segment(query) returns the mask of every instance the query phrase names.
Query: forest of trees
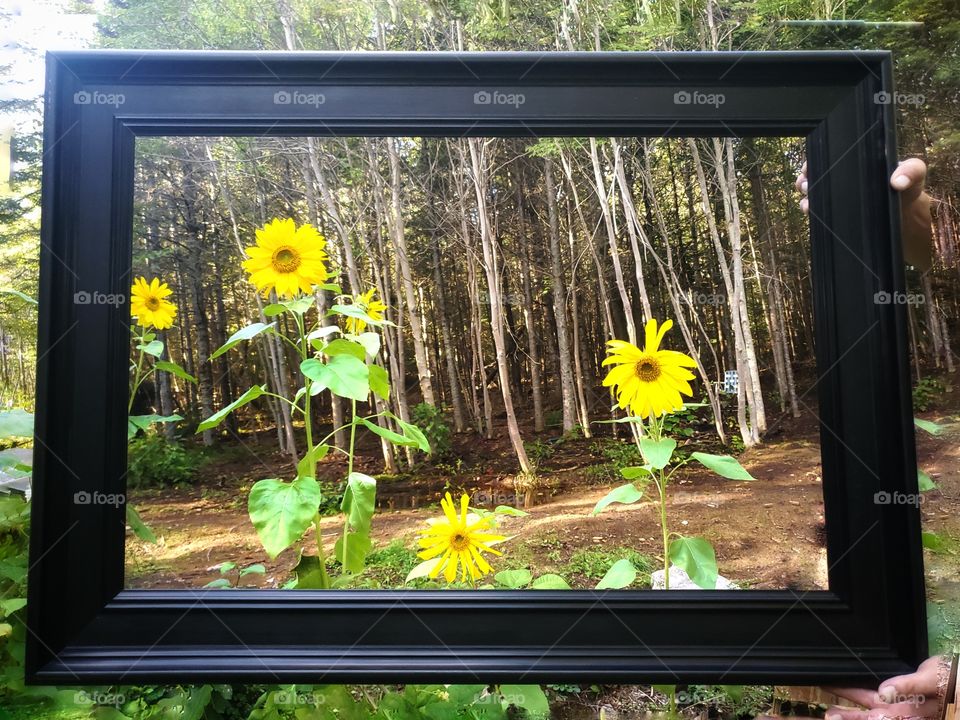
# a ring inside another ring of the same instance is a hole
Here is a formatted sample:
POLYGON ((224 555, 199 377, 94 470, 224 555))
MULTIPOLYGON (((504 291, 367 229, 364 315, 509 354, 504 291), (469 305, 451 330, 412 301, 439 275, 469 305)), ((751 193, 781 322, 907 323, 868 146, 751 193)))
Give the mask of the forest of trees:
MULTIPOLYGON (((245 356, 204 361, 236 329, 257 318, 264 303, 240 275, 239 262, 257 227, 277 216, 315 224, 326 237, 339 284, 352 295, 375 288, 395 326, 385 329, 385 358, 395 382, 390 408, 404 419, 419 402, 445 407, 454 430, 509 435, 521 472, 533 468, 524 448, 525 435, 549 425, 590 434, 591 420, 610 417, 610 396, 599 384, 606 339, 635 339, 647 318, 674 319, 673 345, 699 359, 697 393, 710 408, 718 436, 754 445, 781 412, 796 415, 816 400, 805 392, 814 378, 808 231, 793 182, 804 157, 801 138, 605 138, 522 139, 348 138, 141 138, 138 147, 135 270, 162 277, 173 286, 181 320, 168 334, 170 356, 199 378, 195 387, 159 372, 151 401, 157 412, 207 417, 255 382, 267 380, 276 391, 295 386, 295 371, 280 342, 265 335, 245 356), (739 372, 739 393, 722 408, 717 385, 726 369, 739 372)), ((102 46, 362 50, 541 50, 754 49, 892 46, 894 30, 792 29, 781 23, 794 17, 870 16, 923 21, 923 40, 897 53, 899 88, 925 96, 922 105, 900 107, 903 154, 918 154, 930 164, 936 234, 934 270, 907 274, 924 301, 909 307, 917 379, 928 370, 954 370, 952 344, 958 316, 957 128, 956 57, 936 51, 957 41, 957 21, 936 3, 919 0, 823 7, 796 2, 739 4, 513 0, 476 2, 175 0, 113 2, 97 20, 102 46)), ((3 353, 0 381, 8 397, 22 396, 31 373, 29 352, 3 353)), ((8 251, 34 231, 22 200, 6 204, 3 228, 8 251)), ((289 414, 281 404, 260 406, 284 448, 294 453, 295 436, 289 414)), ((5 344, 30 347, 29 326, 19 305, 3 329, 5 344)), ((29 295, 36 291, 20 252, 0 257, 4 267, 19 259, 17 274, 4 270, 4 280, 29 295)), ((336 423, 344 410, 335 403, 315 411, 336 423)), ((394 469, 405 461, 384 445, 386 468, 394 469)), ((27 173, 18 187, 34 192, 27 173)))
MULTIPOLYGON (((599 387, 605 340, 618 337, 642 344, 637 332, 650 317, 675 319, 677 346, 700 359, 698 391, 713 410, 718 434, 725 432, 716 384, 726 369, 736 369, 742 380, 736 402, 737 431, 745 446, 759 442, 770 412, 800 412, 797 374, 813 372, 807 225, 798 206, 792 181, 803 158, 799 139, 501 139, 358 138, 143 139, 139 147, 135 270, 170 281, 181 316, 166 338, 173 358, 198 378, 197 386, 157 374, 158 411, 164 415, 196 407, 204 418, 265 377, 281 395, 297 385, 296 367, 277 338, 267 335, 242 359, 225 355, 206 363, 211 351, 263 310, 264 301, 243 279, 239 261, 256 228, 276 216, 314 223, 322 232, 344 291, 357 296, 373 287, 388 306, 384 353, 395 381, 391 409, 403 419, 418 402, 449 408, 453 429, 489 435, 507 431, 521 471, 532 471, 520 425, 542 432, 549 419, 560 430, 590 433, 591 419, 610 417, 609 393, 599 387)), ((282 446, 295 449, 292 421, 280 403, 269 408, 282 446)), ((316 411, 335 420, 344 412, 336 403, 316 411)), ((387 467, 395 470, 396 460, 385 445, 387 467)))

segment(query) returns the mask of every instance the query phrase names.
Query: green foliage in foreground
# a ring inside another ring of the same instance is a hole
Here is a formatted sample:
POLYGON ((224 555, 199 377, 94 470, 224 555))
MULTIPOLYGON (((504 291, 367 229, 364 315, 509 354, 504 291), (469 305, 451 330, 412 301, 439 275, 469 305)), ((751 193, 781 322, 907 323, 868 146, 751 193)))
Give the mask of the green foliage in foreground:
POLYGON ((189 451, 176 441, 170 441, 158 433, 150 432, 129 441, 128 452, 128 483, 130 487, 161 487, 190 482, 200 462, 196 454, 189 451))

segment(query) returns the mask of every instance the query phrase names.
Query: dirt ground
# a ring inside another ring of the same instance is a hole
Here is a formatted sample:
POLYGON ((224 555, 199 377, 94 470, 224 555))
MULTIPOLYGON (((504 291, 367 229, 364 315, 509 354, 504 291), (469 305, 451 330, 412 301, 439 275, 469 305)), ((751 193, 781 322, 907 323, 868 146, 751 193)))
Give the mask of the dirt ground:
MULTIPOLYGON (((715 546, 721 574, 745 588, 810 589, 828 587, 818 433, 815 417, 777 420, 765 443, 742 454, 739 459, 758 481, 737 482, 721 479, 693 464, 674 476, 668 513, 671 530, 707 537, 715 546)), ((143 588, 200 587, 219 576, 216 566, 225 561, 266 565, 266 574, 245 576, 242 586, 278 587, 289 579, 298 548, 290 548, 271 562, 263 551, 247 515, 246 500, 251 484, 264 477, 290 477, 290 463, 276 452, 270 435, 245 437, 227 461, 208 465, 196 485, 131 493, 131 500, 160 539, 157 545, 144 544, 131 535, 127 544, 127 586, 143 588)), ((501 519, 503 533, 511 536, 500 564, 529 566, 535 573, 558 572, 575 551, 584 548, 631 548, 658 561, 661 556, 655 502, 611 506, 596 518, 590 515, 593 505, 618 482, 595 477, 586 469, 603 461, 594 440, 578 439, 559 443, 542 470, 543 479, 526 517, 501 519)), ((398 539, 411 548, 426 519, 439 514, 438 501, 445 489, 467 490, 479 506, 519 505, 513 486, 509 448, 505 436, 486 441, 463 435, 457 439, 452 456, 461 460, 419 468, 415 474, 381 478, 378 487, 378 510, 373 526, 374 545, 381 548, 398 539)), ((945 537, 946 545, 940 553, 926 553, 932 600, 960 601, 960 583, 954 546, 960 530, 957 511, 960 494, 960 424, 949 413, 933 411, 920 415, 947 424, 944 432, 934 437, 918 431, 919 462, 940 487, 926 494, 922 510, 925 527, 945 537)), ((383 469, 373 442, 363 449, 358 468, 373 475, 383 469)), ((318 474, 329 480, 344 476, 343 460, 327 458, 318 474)), ((331 515, 322 522, 330 550, 339 528, 339 518, 331 515)), ((589 578, 567 578, 577 587, 591 587, 589 578)), ((302 546, 313 547, 313 537, 306 536, 302 546)))
MULTIPOLYGON (((744 587, 809 589, 827 587, 818 439, 812 421, 802 418, 782 434, 793 439, 760 446, 741 455, 741 461, 758 480, 754 483, 726 481, 692 465, 675 475, 669 509, 670 527, 682 533, 708 537, 716 548, 721 573, 744 587)), ((226 561, 244 565, 263 562, 268 573, 244 578, 244 585, 280 586, 296 563, 294 547, 270 561, 263 552, 246 512, 246 500, 251 484, 262 477, 289 477, 289 465, 265 437, 262 444, 245 440, 243 450, 227 463, 219 463, 195 486, 131 493, 131 500, 160 539, 158 546, 128 538, 127 587, 153 588, 200 587, 219 576, 214 566, 226 561)), ((579 439, 563 443, 544 465, 542 482, 526 518, 502 518, 501 530, 514 537, 506 546, 506 555, 521 551, 538 572, 558 572, 560 563, 578 548, 628 547, 655 558, 661 557, 656 503, 648 502, 610 508, 596 518, 590 515, 592 507, 616 482, 601 482, 584 471, 604 459, 596 455, 595 440, 579 439)), ((481 441, 465 437, 453 455, 461 458, 460 468, 431 468, 414 476, 380 480, 378 491, 380 510, 374 520, 373 538, 380 548, 396 538, 411 544, 427 518, 439 514, 437 503, 445 487, 468 490, 479 505, 516 504, 504 438, 481 441)), ((372 474, 382 469, 373 446, 362 459, 360 469, 372 474)), ((320 474, 331 479, 343 475, 342 461, 325 460, 320 474)), ((331 546, 340 520, 328 516, 322 524, 331 546)), ((304 544, 310 548, 314 539, 307 537, 304 544)))

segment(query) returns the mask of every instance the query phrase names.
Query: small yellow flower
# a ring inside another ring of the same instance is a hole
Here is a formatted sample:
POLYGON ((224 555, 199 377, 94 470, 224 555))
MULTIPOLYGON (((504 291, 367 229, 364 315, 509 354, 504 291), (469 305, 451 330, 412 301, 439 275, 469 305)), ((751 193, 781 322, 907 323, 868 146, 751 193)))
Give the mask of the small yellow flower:
POLYGON ((325 283, 329 275, 326 266, 325 239, 311 224, 304 224, 298 227, 292 219, 275 219, 256 231, 256 245, 245 248, 248 259, 243 262, 243 267, 250 275, 250 280, 265 297, 274 289, 280 298, 292 298, 300 292, 311 293, 313 285, 325 283))
POLYGON ((608 357, 603 361, 603 365, 615 365, 602 382, 605 387, 615 386, 620 409, 629 408, 634 416, 642 418, 661 415, 684 407, 681 393, 692 397, 692 390, 689 383, 695 377, 686 367, 696 367, 696 362, 684 353, 659 349, 660 342, 673 324, 671 320, 666 320, 657 330, 657 321, 652 319, 645 325, 645 345, 642 350, 631 343, 619 340, 608 341, 608 357))
MULTIPOLYGON (((353 298, 353 304, 360 307, 371 319, 379 321, 383 319, 383 314, 388 307, 381 301, 373 298, 376 292, 376 288, 372 288, 366 292, 353 298)), ((365 321, 357 318, 347 317, 346 322, 347 333, 357 335, 363 332, 367 325, 365 321)))
POLYGON ((155 278, 148 282, 145 277, 141 276, 135 280, 131 288, 131 315, 143 328, 152 327, 162 330, 172 326, 177 310, 176 306, 165 298, 173 292, 168 285, 155 278))
POLYGON ((461 496, 459 515, 449 491, 440 502, 446 518, 432 521, 430 526, 419 540, 419 545, 424 549, 417 555, 424 560, 440 557, 428 575, 433 579, 442 571, 447 582, 452 583, 456 578, 459 565, 462 582, 468 578, 474 580, 493 570, 481 553, 503 554, 487 545, 504 540, 505 536, 489 533, 495 520, 490 516, 482 518, 468 513, 469 497, 466 493, 461 496))

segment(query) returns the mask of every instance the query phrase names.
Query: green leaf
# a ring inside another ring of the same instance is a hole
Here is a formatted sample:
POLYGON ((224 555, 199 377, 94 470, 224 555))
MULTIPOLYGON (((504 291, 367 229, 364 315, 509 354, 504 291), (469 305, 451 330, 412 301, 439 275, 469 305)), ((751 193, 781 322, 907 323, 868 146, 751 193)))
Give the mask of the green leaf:
POLYGON ((499 689, 505 706, 511 705, 522 708, 529 720, 542 720, 550 717, 550 711, 548 699, 539 685, 501 685, 499 689))
POLYGON ((362 362, 366 360, 366 351, 364 346, 357 342, 343 338, 336 338, 322 348, 322 352, 331 358, 340 355, 350 355, 356 358, 362 362))
POLYGON ((649 437, 642 437, 640 440, 640 448, 644 458, 651 467, 658 469, 662 469, 669 463, 676 445, 675 440, 668 438, 664 438, 659 441, 649 437))
POLYGON ((139 430, 147 432, 152 425, 156 423, 178 422, 184 419, 178 415, 161 416, 156 414, 149 414, 143 415, 128 416, 128 439, 134 437, 139 430))
POLYGON ((365 332, 353 337, 354 339, 364 347, 366 352, 371 358, 375 358, 379 352, 381 347, 381 339, 379 334, 374 332, 365 332))
POLYGON ((932 435, 939 435, 944 429, 942 425, 934 422, 914 417, 914 422, 915 426, 932 435))
POLYGON ((162 355, 164 348, 164 344, 158 340, 153 340, 145 344, 138 344, 135 348, 146 354, 158 358, 162 355))
POLYGON ((358 422, 371 431, 380 436, 397 445, 404 446, 414 447, 418 446, 418 441, 399 434, 387 428, 378 425, 364 418, 356 418, 358 422))
POLYGON ((273 558, 300 538, 310 525, 315 517, 321 498, 320 486, 313 477, 298 477, 291 484, 278 479, 268 479, 257 482, 251 490, 248 503, 249 516, 268 555, 273 558))
POLYGON ((597 515, 605 508, 613 503, 632 504, 642 499, 643 493, 632 483, 628 483, 612 490, 598 502, 593 510, 592 514, 597 515))
POLYGON ((423 432, 415 425, 403 421, 397 417, 393 416, 395 420, 403 431, 405 436, 416 441, 416 446, 422 451, 426 453, 431 453, 431 447, 429 442, 423 432))
POLYGON ((733 480, 752 481, 756 479, 734 458, 726 455, 715 455, 699 452, 693 452, 690 456, 712 471, 725 478, 733 480))
POLYGON ((34 419, 34 415, 19 408, 5 411, 0 411, 0 438, 15 437, 23 437, 28 438, 33 437, 34 419))
POLYGON ((939 488, 928 474, 918 468, 917 472, 918 482, 918 487, 920 492, 925 492, 937 489, 939 488))
POLYGON ((232 587, 230 580, 226 578, 218 578, 208 583, 203 586, 205 588, 215 589, 230 588, 232 587))
POLYGON ((923 531, 921 534, 923 547, 932 551, 933 552, 939 552, 946 548, 942 537, 933 532, 927 531, 923 531))
POLYGON ((314 383, 311 388, 311 394, 316 394, 325 389, 329 389, 338 396, 353 399, 359 401, 365 401, 369 393, 369 373, 368 366, 362 361, 351 355, 339 355, 331 358, 325 363, 315 358, 310 358, 302 362, 300 368, 305 377, 311 379, 314 383))
POLYGON ((28 303, 36 306, 38 305, 38 301, 22 292, 13 289, 7 288, 0 288, 0 294, 8 294, 16 297, 28 303))
POLYGON ((532 573, 527 569, 503 570, 495 574, 495 580, 502 585, 511 589, 519 589, 528 585, 532 580, 532 573))
POLYGON ((415 579, 429 577, 429 574, 440 561, 443 558, 437 557, 420 563, 410 571, 406 577, 404 582, 407 583, 415 579))
POLYGON ((307 335, 307 340, 313 344, 316 349, 320 349, 324 346, 320 341, 321 341, 330 335, 340 332, 340 328, 336 325, 329 325, 316 328, 307 335))
POLYGON ((390 390, 389 376, 386 370, 380 366, 372 364, 369 367, 369 377, 370 389, 383 400, 389 400, 390 390))
POLYGON ((293 570, 296 576, 294 585, 296 589, 323 589, 323 582, 320 563, 316 555, 306 555, 301 551, 297 564, 293 570))
POLYGON ((149 543, 157 544, 157 538, 153 532, 143 521, 139 514, 133 506, 129 502, 126 506, 126 522, 137 537, 142 540, 149 543))
POLYGON ((217 358, 239 343, 253 338, 263 333, 275 331, 275 323, 269 323, 255 322, 240 329, 230 336, 227 341, 210 356, 210 360, 217 358))
POLYGON ((263 395, 266 391, 266 385, 250 387, 244 394, 199 424, 198 428, 196 432, 199 433, 217 426, 233 411, 247 404, 263 395))
POLYGON ((644 465, 642 466, 630 466, 621 468, 620 472, 623 477, 628 480, 635 480, 642 477, 653 477, 652 469, 650 465, 644 465))
POLYGON ((301 315, 307 312, 315 303, 315 298, 311 295, 306 295, 301 297, 290 300, 285 300, 279 303, 292 312, 298 315, 301 315))
POLYGON ((328 291, 340 295, 342 292, 340 285, 333 283, 324 283, 317 286, 319 289, 328 291))
POLYGON ((179 365, 173 362, 165 360, 158 360, 153 364, 157 370, 166 371, 180 378, 195 384, 197 383, 197 378, 189 374, 179 365))
POLYGON ((23 608, 27 605, 27 598, 11 598, 9 599, 0 600, 0 611, 2 611, 4 617, 8 617, 19 610, 23 608))
POLYGON ((536 590, 564 590, 571 588, 564 578, 556 574, 548 573, 535 579, 531 585, 531 589, 536 590))
POLYGON ((285 306, 279 303, 273 303, 269 304, 263 308, 263 315, 268 318, 277 316, 281 314, 286 310, 285 306))
POLYGON ((499 505, 494 509, 493 513, 497 515, 503 515, 517 517, 523 517, 529 514, 519 509, 504 505, 499 505))
POLYGON ((621 589, 630 585, 635 581, 638 571, 628 558, 623 558, 614 563, 597 585, 595 589, 621 589))
MULTIPOLYGON (((18 448, 17 450, 0 450, 0 468, 6 472, 14 471, 15 472, 29 472, 31 468, 29 463, 31 463, 31 459, 22 457, 21 452, 18 448)), ((33 451, 27 450, 28 454, 33 451)))
POLYGON ((239 577, 243 577, 250 574, 265 574, 266 570, 265 565, 257 563, 246 567, 240 570, 239 577))
POLYGON ((383 320, 376 320, 372 318, 358 305, 344 305, 338 304, 332 306, 328 312, 327 317, 337 315, 361 320, 372 326, 376 326, 393 325, 389 321, 383 320))
POLYGON ((365 559, 372 548, 372 541, 367 533, 347 532, 346 557, 344 557, 344 535, 340 535, 335 544, 334 553, 336 558, 347 572, 358 573, 364 569, 365 559))
POLYGON ((357 472, 351 472, 347 479, 347 485, 341 505, 341 510, 345 513, 347 523, 355 532, 364 533, 369 533, 371 522, 375 507, 376 489, 376 480, 370 476, 357 472))
POLYGON ((706 589, 715 589, 718 571, 714 549, 708 541, 699 537, 677 537, 669 544, 669 559, 672 564, 684 570, 693 582, 700 587, 706 589))
POLYGON ((317 444, 311 451, 307 452, 297 465, 297 472, 298 476, 311 476, 316 462, 324 458, 330 450, 329 445, 323 444, 317 444))

